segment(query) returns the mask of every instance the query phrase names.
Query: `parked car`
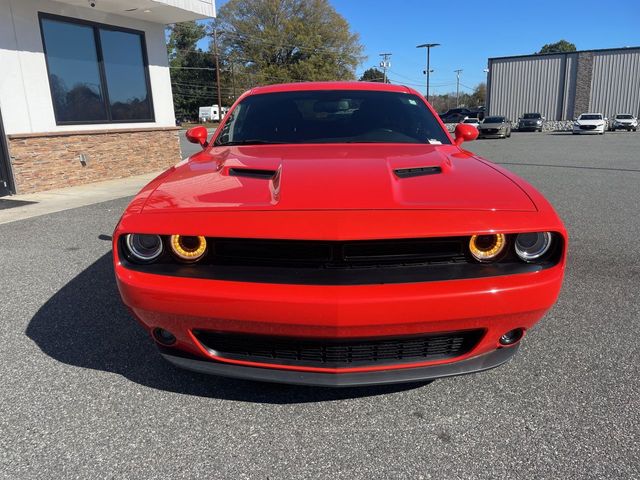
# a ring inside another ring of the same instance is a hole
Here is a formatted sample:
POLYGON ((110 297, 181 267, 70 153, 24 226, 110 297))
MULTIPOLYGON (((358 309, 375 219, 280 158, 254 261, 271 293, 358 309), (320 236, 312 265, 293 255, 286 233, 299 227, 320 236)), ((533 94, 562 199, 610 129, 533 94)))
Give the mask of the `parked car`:
POLYGON ((210 140, 204 125, 187 130, 187 139, 202 146, 202 150, 158 176, 135 197, 122 216, 113 234, 113 255, 117 285, 123 301, 155 341, 165 359, 178 366, 202 372, 255 380, 331 386, 408 382, 474 372, 498 366, 514 355, 522 338, 557 300, 565 270, 567 237, 564 225, 548 201, 520 177, 461 148, 462 142, 476 139, 477 129, 460 123, 451 137, 420 93, 397 85, 354 82, 322 82, 257 87, 242 95, 210 140))
POLYGON ((499 138, 507 138, 511 136, 511 124, 510 120, 503 116, 491 116, 485 118, 480 125, 479 130, 479 137, 484 138, 496 137, 499 138))
POLYGON ((525 113, 518 119, 518 127, 517 127, 519 131, 537 131, 542 132, 545 119, 540 113, 525 113))
POLYGON ((459 107, 447 110, 448 111, 439 115, 443 123, 461 123, 465 117, 475 117, 480 119, 484 118, 484 107, 474 108, 459 107))
POLYGON ((470 111, 466 109, 453 109, 439 115, 443 123, 461 123, 466 118, 470 115, 470 111))
POLYGON ((478 129, 480 125, 480 121, 478 118, 474 117, 469 117, 465 119, 460 123, 462 123, 472 125, 477 129, 478 129))
POLYGON ((638 125, 638 119, 631 114, 617 114, 614 118, 609 127, 609 131, 614 131, 619 129, 623 129, 629 131, 637 131, 638 125))
POLYGON ((604 134, 606 130, 607 120, 601 113, 582 113, 574 122, 572 132, 574 134, 604 134))

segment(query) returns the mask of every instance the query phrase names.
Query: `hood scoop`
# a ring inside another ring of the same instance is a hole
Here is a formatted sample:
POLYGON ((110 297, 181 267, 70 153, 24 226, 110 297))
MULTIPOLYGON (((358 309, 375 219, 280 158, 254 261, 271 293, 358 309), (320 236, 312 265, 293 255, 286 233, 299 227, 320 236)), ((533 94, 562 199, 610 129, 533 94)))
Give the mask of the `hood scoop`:
POLYGON ((407 178, 438 174, 442 173, 442 170, 440 166, 427 166, 423 167, 403 168, 394 170, 395 175, 400 178, 407 178))
POLYGON ((234 168, 229 168, 228 173, 229 176, 242 177, 262 179, 269 180, 273 178, 276 174, 276 170, 256 169, 246 168, 242 168, 232 167, 234 168))

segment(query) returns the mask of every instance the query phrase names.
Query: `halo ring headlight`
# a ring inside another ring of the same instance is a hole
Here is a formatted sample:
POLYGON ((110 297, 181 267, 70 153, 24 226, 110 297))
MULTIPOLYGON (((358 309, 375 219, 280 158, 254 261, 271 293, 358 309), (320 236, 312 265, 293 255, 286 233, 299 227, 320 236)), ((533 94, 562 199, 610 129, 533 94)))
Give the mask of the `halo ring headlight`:
POLYGON ((503 252, 506 245, 506 238, 504 234, 490 234, 486 235, 473 235, 469 242, 469 249, 473 257, 480 262, 488 262, 494 260, 503 252))
POLYGON ((526 262, 535 261, 547 253, 552 243, 552 236, 550 232, 534 232, 530 233, 522 233, 517 235, 515 241, 515 251, 519 258, 526 262))
POLYGON ((176 256, 180 259, 187 262, 194 262, 202 258, 206 251, 207 247, 206 237, 202 236, 171 235, 170 240, 171 249, 176 256))
POLYGON ((151 234, 127 234, 125 238, 125 242, 130 254, 135 261, 146 263, 153 261, 160 256, 163 250, 163 243, 161 238, 159 235, 151 234))

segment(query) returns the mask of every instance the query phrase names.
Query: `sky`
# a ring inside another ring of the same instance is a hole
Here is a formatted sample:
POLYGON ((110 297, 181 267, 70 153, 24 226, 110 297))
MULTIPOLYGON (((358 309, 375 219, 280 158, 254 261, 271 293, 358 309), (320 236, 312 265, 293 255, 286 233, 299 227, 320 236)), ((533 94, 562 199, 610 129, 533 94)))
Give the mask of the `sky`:
MULTIPOLYGON (((460 78, 461 90, 468 91, 486 79, 487 58, 494 57, 535 53, 545 44, 565 39, 577 45, 578 50, 635 46, 640 46, 640 0, 618 0, 614 2, 589 0, 537 0, 533 2, 513 0, 478 0, 464 1, 436 0, 328 0, 349 23, 353 32, 358 33, 368 59, 355 71, 359 77, 368 67, 379 65, 380 59, 379 53, 392 52, 389 76, 393 83, 402 83, 424 91, 425 50, 415 48, 420 43, 438 43, 442 45, 431 50, 431 93, 445 93, 456 90, 456 69, 463 69, 460 78)), ((218 8, 226 2, 218 0, 216 4, 218 8)))

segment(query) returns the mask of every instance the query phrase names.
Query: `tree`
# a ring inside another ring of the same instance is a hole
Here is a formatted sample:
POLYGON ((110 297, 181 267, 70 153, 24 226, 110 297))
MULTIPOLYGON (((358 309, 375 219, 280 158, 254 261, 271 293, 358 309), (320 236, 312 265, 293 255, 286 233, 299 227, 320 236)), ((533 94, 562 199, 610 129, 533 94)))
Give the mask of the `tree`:
POLYGON ((214 27, 218 30, 221 46, 221 57, 227 62, 232 59, 237 85, 242 89, 255 85, 297 81, 338 80, 351 80, 355 78, 355 67, 362 62, 363 48, 356 33, 352 33, 346 20, 330 5, 328 0, 230 0, 220 8, 214 27))
POLYGON ((549 44, 545 44, 538 53, 539 54, 555 53, 568 52, 572 52, 576 51, 576 45, 563 39, 557 42, 549 44))
POLYGON ((486 85, 484 82, 480 82, 475 88, 469 99, 469 105, 473 107, 480 106, 484 106, 486 99, 486 85))
MULTIPOLYGON (((384 72, 374 67, 371 67, 365 71, 359 79, 359 81, 379 82, 383 82, 384 78, 384 72)), ((391 83, 390 82, 387 78, 387 83, 391 83)))
POLYGON ((168 39, 167 46, 168 52, 175 113, 177 117, 197 118, 198 108, 202 106, 216 104, 215 74, 212 56, 207 52, 197 47, 197 42, 207 36, 206 26, 195 22, 184 22, 168 26, 168 39))

